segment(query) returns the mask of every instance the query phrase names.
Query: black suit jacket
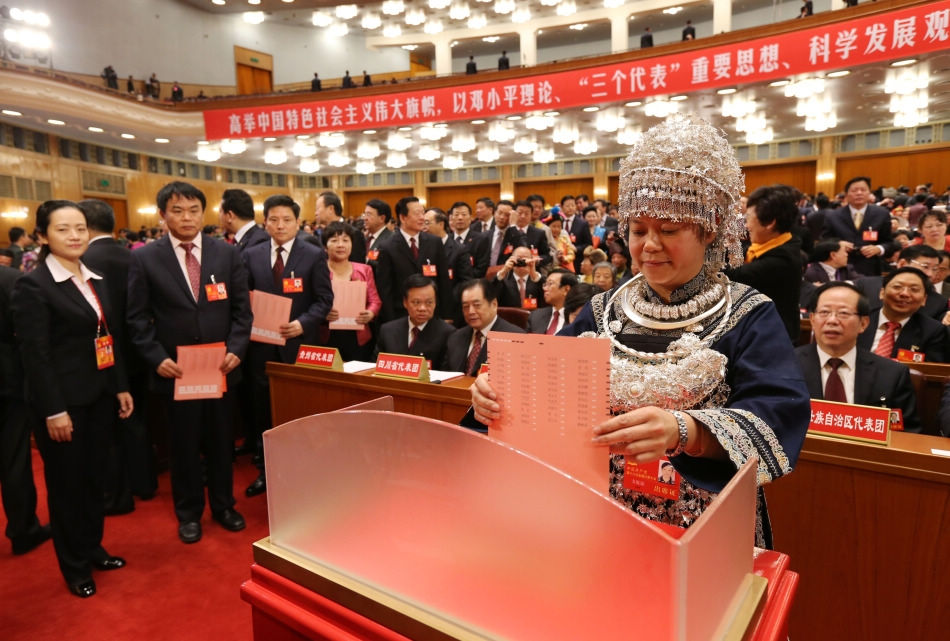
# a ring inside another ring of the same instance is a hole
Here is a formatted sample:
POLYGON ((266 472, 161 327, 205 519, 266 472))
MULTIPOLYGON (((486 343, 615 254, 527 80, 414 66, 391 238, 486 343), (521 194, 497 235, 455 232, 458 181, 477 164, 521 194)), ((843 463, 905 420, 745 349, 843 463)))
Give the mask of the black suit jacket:
POLYGON ((569 227, 565 223, 565 227, 576 250, 574 263, 576 272, 580 272, 580 263, 582 262, 584 249, 593 244, 590 227, 579 211, 575 216, 572 223, 569 227))
MULTIPOLYGON (((471 371, 465 371, 468 356, 467 352, 472 341, 473 329, 467 325, 452 333, 448 338, 445 355, 441 369, 448 371, 460 371, 469 375, 475 375, 481 367, 487 360, 487 340, 483 341, 479 355, 471 371)), ((526 333, 522 329, 498 317, 491 331, 514 333, 526 333)))
POLYGON ((475 249, 473 253, 476 273, 480 276, 484 276, 488 268, 495 265, 503 265, 516 247, 524 246, 524 237, 513 225, 509 225, 505 230, 502 237, 502 244, 496 261, 492 263, 491 258, 491 251, 493 239, 497 233, 494 227, 489 233, 481 234, 475 242, 475 249))
POLYGON ((653 35, 648 33, 641 35, 640 40, 640 47, 642 48, 653 47, 653 35))
POLYGON ((542 268, 548 265, 552 262, 552 258, 549 246, 547 240, 547 234, 541 229, 530 224, 526 229, 526 233, 522 233, 519 228, 518 232, 522 234, 524 245, 537 250, 540 260, 537 268, 542 268))
POLYGON ((82 406, 96 401, 102 394, 128 390, 121 350, 121 322, 116 318, 104 279, 90 279, 90 283, 101 304, 107 325, 114 338, 115 366, 98 370, 95 348, 100 322, 97 314, 71 280, 56 283, 44 260, 39 261, 35 269, 15 282, 12 300, 12 311, 15 330, 21 353, 27 388, 27 398, 42 419, 68 410, 68 406, 82 406))
POLYGON ((467 248, 457 243, 452 237, 448 237, 443 244, 443 248, 446 256, 446 263, 450 272, 450 282, 453 288, 453 302, 456 298, 455 291, 459 285, 475 277, 474 259, 471 256, 467 248))
POLYGON ((383 244, 380 249, 376 280, 377 289, 382 301, 381 320, 384 322, 407 315, 402 302, 405 295, 405 281, 411 274, 423 274, 423 265, 430 264, 436 266, 436 275, 434 279, 438 292, 437 315, 441 318, 452 319, 454 304, 443 245, 440 238, 425 232, 419 233, 419 258, 414 260, 409 244, 401 232, 392 234, 383 244))
MULTIPOLYGON (((499 306, 520 308, 522 305, 516 278, 513 274, 509 273, 506 278, 500 281, 496 278, 492 280, 495 290, 499 306)), ((543 277, 536 282, 531 281, 530 276, 526 281, 526 297, 532 297, 536 299, 539 307, 547 306, 543 296, 543 277)))
POLYGON ((0 397, 24 399, 23 380, 23 371, 18 347, 15 339, 11 300, 15 282, 24 274, 17 269, 0 265, 0 397))
MULTIPOLYGON (((547 306, 532 311, 529 316, 528 323, 529 321, 528 333, 537 334, 545 334, 550 323, 553 313, 553 307, 547 306)), ((570 323, 565 318, 563 323, 562 328, 570 323)), ((563 314, 563 307, 560 313, 563 314)))
POLYGON ((772 299, 793 343, 797 341, 800 331, 800 318, 799 299, 802 277, 800 241, 794 238, 774 248, 752 261, 734 269, 724 270, 729 278, 754 288, 772 299))
POLYGON ((248 230, 236 245, 241 252, 257 244, 268 242, 270 238, 269 234, 261 227, 255 224, 254 226, 248 229, 248 230))
MULTIPOLYGON (((947 362, 947 351, 948 336, 946 327, 939 322, 918 311, 908 321, 898 335, 890 357, 895 359, 899 349, 903 349, 924 352, 926 362, 933 362, 942 363, 947 362)), ((876 331, 881 322, 880 308, 871 310, 869 324, 865 331, 860 334, 857 341, 858 348, 870 351, 876 331)))
MULTIPOLYGON (((203 233, 202 238, 200 289, 196 303, 168 235, 133 252, 129 274, 127 316, 132 342, 152 373, 153 390, 165 393, 173 392, 173 381, 158 376, 155 370, 165 358, 177 359, 177 346, 225 342, 227 351, 244 360, 248 345, 252 318, 248 294, 247 273, 237 248, 203 233), (225 283, 227 299, 208 302, 204 285, 212 283, 212 275, 216 283, 225 283)), ((241 368, 235 368, 228 376, 228 387, 233 390, 240 379, 241 368)))
POLYGON ((686 41, 689 39, 696 39, 696 33, 695 28, 691 25, 687 25, 689 26, 684 27, 682 31, 682 40, 686 41))
POLYGON ((508 70, 510 67, 510 62, 508 57, 503 55, 498 60, 498 70, 508 70))
MULTIPOLYGON (((803 277, 805 281, 812 283, 826 283, 830 280, 826 271, 818 261, 808 264, 803 277)), ((836 270, 837 280, 845 280, 855 282, 862 278, 862 275, 856 272, 851 264, 849 264, 844 267, 836 270)))
POLYGON ((881 245, 885 248, 884 257, 892 254, 896 249, 896 245, 891 239, 890 211, 882 207, 868 204, 859 230, 855 228, 849 206, 845 205, 835 210, 827 212, 825 216, 823 238, 834 237, 854 244, 855 250, 849 253, 849 263, 853 265, 858 272, 864 275, 881 275, 884 260, 882 256, 867 258, 860 254, 860 248, 866 245, 881 245), (864 232, 877 232, 877 239, 873 241, 863 241, 864 232))
POLYGON ((456 329, 442 320, 434 317, 428 321, 421 331, 411 353, 408 348, 409 320, 407 316, 383 324, 380 328, 377 340, 377 353, 383 353, 421 355, 431 362, 433 368, 441 367, 444 357, 447 340, 456 329))
POLYGON ((279 295, 292 299, 290 321, 299 320, 303 329, 303 334, 287 341, 285 345, 276 347, 283 363, 294 363, 300 344, 316 345, 318 330, 333 306, 333 294, 327 262, 326 252, 321 248, 296 238, 285 261, 283 278, 303 278, 303 292, 285 293, 282 288, 275 288, 271 266, 271 243, 260 243, 248 249, 242 257, 248 272, 248 289, 279 295))
MULTIPOLYGON (((854 404, 879 407, 884 406, 902 411, 905 431, 919 433, 922 429, 916 410, 916 397, 907 366, 876 355, 858 348, 855 361, 854 404)), ((796 353, 811 399, 823 399, 820 365, 816 345, 808 344, 796 348, 796 353)))

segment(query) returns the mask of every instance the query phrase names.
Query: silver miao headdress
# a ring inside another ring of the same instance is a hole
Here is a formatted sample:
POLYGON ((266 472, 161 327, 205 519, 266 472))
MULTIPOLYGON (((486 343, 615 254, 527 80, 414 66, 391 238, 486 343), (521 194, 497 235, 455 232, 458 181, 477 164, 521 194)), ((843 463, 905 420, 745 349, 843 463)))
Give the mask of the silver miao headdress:
POLYGON ((707 270, 717 272, 727 263, 737 267, 743 260, 740 243, 745 233, 744 212, 739 211, 739 197, 744 188, 744 178, 734 151, 723 133, 698 116, 690 114, 674 114, 662 123, 647 130, 620 165, 619 196, 620 232, 626 236, 630 218, 641 216, 698 223, 708 232, 715 232, 717 237, 707 250, 707 270))

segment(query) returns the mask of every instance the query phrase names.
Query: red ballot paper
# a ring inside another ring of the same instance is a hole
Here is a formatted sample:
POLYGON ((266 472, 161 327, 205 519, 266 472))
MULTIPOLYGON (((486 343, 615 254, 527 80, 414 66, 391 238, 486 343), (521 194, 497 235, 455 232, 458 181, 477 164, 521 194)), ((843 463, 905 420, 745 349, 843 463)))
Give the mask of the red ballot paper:
POLYGON ((226 354, 226 347, 224 342, 208 344, 179 346, 177 350, 177 363, 183 372, 182 377, 175 379, 174 400, 191 400, 221 398, 226 390, 226 378, 220 369, 226 354))
POLYGON ((285 345, 287 340, 280 336, 279 326, 289 322, 292 302, 290 298, 253 289, 250 294, 253 322, 251 332, 251 341, 280 345, 285 345))
POLYGON ((356 317, 366 309, 366 281, 352 281, 333 279, 332 286, 334 295, 333 308, 337 310, 339 314, 338 320, 329 323, 329 330, 360 330, 365 326, 356 322, 356 317))
POLYGON ((488 358, 490 382, 502 408, 501 417, 489 426, 489 436, 505 442, 561 470, 606 496, 609 486, 609 452, 607 446, 593 445, 593 427, 608 419, 609 371, 610 342, 604 338, 581 338, 495 332, 488 332, 488 358))

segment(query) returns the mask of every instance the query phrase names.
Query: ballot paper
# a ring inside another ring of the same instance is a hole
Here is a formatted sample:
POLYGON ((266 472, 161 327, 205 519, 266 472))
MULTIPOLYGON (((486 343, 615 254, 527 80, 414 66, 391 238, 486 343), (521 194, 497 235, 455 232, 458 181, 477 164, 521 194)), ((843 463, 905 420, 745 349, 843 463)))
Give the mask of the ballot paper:
POLYGON ((285 345, 287 340, 280 335, 280 326, 289 322, 292 302, 290 298, 253 289, 250 293, 251 305, 253 320, 250 337, 252 341, 277 345, 285 345))
POLYGON ((339 312, 339 319, 329 323, 329 330, 360 330, 366 326, 356 322, 356 317, 366 309, 366 291, 367 283, 363 281, 352 281, 333 279, 332 284, 334 297, 333 308, 339 312))
POLYGON ((488 332, 488 376, 502 409, 501 416, 489 426, 489 436, 501 440, 554 466, 600 492, 607 494, 609 483, 609 452, 606 446, 592 444, 593 428, 609 418, 608 405, 610 362, 610 344, 608 339, 564 337, 535 334, 488 332))
POLYGON ((220 369, 226 354, 226 347, 224 342, 219 343, 179 346, 177 350, 177 364, 183 372, 182 377, 175 379, 174 400, 178 401, 221 398, 226 390, 226 377, 220 369))

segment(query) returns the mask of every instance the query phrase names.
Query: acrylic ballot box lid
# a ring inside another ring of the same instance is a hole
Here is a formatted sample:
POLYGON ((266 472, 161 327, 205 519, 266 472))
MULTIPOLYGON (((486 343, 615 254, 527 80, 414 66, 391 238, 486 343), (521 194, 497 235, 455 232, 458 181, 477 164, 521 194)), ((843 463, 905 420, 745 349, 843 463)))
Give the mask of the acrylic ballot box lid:
POLYGON ((636 639, 690 641, 733 638, 737 618, 763 590, 752 578, 756 462, 746 464, 696 523, 688 530, 666 527, 642 519, 601 492, 524 453, 484 435, 440 421, 386 411, 393 403, 389 397, 353 408, 301 418, 264 433, 270 533, 262 548, 333 576, 353 590, 413 618, 424 618, 427 626, 446 634, 444 638, 541 640, 564 639, 636 639))

